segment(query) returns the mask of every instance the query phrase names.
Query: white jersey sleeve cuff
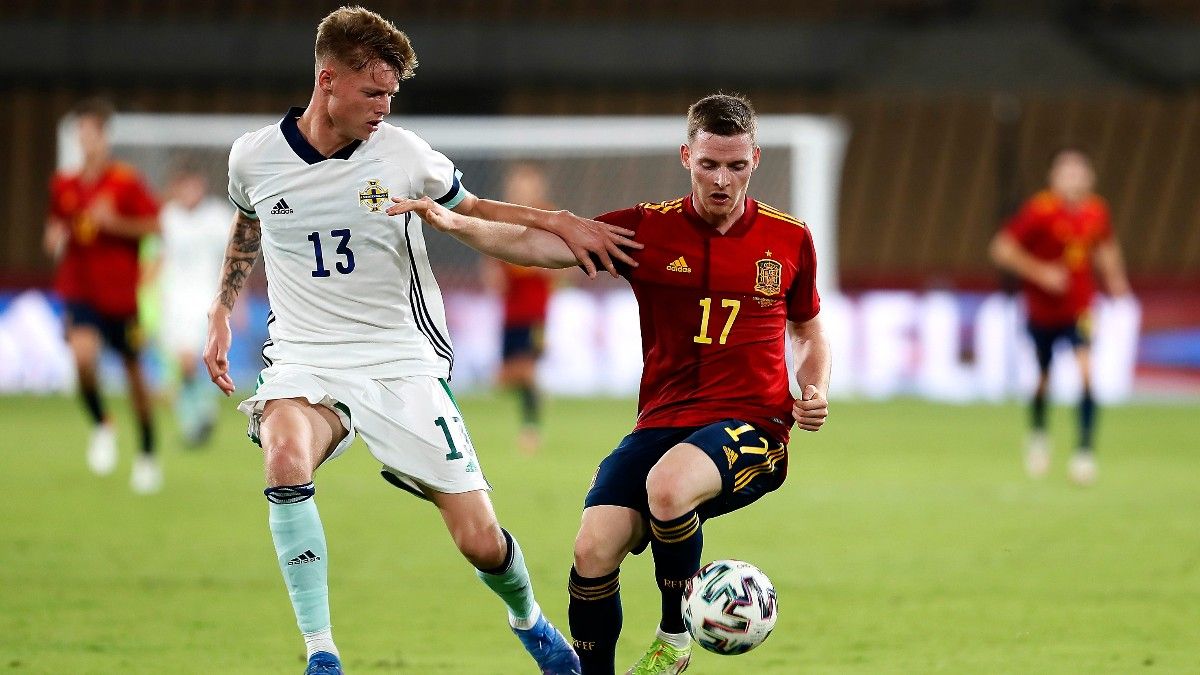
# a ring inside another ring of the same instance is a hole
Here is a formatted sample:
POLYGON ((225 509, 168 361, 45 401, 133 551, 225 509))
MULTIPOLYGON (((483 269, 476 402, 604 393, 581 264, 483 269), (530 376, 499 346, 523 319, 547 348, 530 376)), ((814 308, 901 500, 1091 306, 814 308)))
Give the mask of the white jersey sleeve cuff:
POLYGON ((455 168, 452 177, 452 185, 445 195, 434 200, 440 205, 448 209, 452 209, 462 202, 470 193, 461 183, 460 179, 462 175, 461 171, 455 168))
POLYGON ((244 207, 240 204, 231 196, 228 196, 229 200, 241 214, 248 218, 255 220, 258 220, 258 216, 255 212, 244 207))

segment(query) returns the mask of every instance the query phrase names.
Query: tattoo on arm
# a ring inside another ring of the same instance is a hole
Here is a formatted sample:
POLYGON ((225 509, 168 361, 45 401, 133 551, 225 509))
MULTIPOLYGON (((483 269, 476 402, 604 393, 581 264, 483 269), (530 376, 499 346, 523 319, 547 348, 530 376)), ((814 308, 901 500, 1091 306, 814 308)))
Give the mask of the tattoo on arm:
POLYGON ((220 303, 231 311, 239 293, 258 256, 261 244, 261 225, 259 221, 248 217, 238 211, 233 225, 225 256, 218 299, 220 303))

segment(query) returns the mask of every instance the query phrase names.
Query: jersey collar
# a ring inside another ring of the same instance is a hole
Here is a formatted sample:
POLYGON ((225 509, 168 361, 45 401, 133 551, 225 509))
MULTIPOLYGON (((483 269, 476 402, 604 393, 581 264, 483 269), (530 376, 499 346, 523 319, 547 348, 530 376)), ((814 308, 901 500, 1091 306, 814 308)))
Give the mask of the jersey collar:
POLYGON ((694 208, 693 199, 694 195, 690 192, 683 201, 683 212, 686 217, 705 232, 712 236, 731 237, 743 236, 751 227, 757 215, 757 203, 752 197, 746 196, 743 214, 724 235, 719 234, 714 227, 700 216, 694 208))
POLYGON ((307 109, 303 107, 292 107, 280 122, 280 128, 287 142, 296 155, 310 165, 329 159, 337 159, 344 160, 349 159, 355 150, 362 144, 361 140, 355 140, 340 149, 328 158, 322 154, 310 144, 300 131, 298 127, 298 119, 307 109))

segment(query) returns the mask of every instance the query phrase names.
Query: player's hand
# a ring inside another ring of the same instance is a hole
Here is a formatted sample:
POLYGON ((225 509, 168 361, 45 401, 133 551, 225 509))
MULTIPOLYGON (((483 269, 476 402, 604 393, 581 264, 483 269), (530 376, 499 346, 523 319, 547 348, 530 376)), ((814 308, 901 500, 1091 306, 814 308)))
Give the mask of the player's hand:
POLYGON ((828 415, 828 403, 823 394, 813 385, 805 385, 801 398, 795 401, 792 413, 798 427, 806 431, 818 431, 824 423, 828 415))
POLYGON ((613 260, 614 259, 630 267, 637 267, 638 263, 624 249, 640 249, 644 246, 630 238, 634 235, 633 231, 613 225, 580 217, 568 211, 557 211, 555 218, 556 225, 553 232, 563 240, 591 279, 596 277, 596 259, 615 279, 620 277, 613 260))
POLYGON ((391 198, 395 204, 387 209, 386 213, 391 216, 412 212, 428 224, 438 230, 444 232, 452 232, 455 228, 457 214, 436 203, 426 195, 417 200, 398 197, 391 198))
POLYGON ((105 232, 112 230, 117 220, 118 216, 112 198, 98 198, 92 203, 87 212, 90 219, 98 231, 105 232))
POLYGON ((57 222, 52 222, 45 228, 43 239, 43 247, 45 252, 52 260, 56 262, 60 261, 65 251, 69 237, 69 232, 65 226, 57 222))
POLYGON ((1067 269, 1061 265, 1051 264, 1047 264, 1038 268, 1033 281, 1037 285, 1046 292, 1055 295, 1061 295, 1065 293, 1068 287, 1069 275, 1067 269))
POLYGON ((228 371, 229 367, 228 354, 232 341, 232 334, 229 324, 228 313, 223 311, 210 313, 209 325, 204 352, 204 361, 211 379, 227 397, 236 389, 228 371))

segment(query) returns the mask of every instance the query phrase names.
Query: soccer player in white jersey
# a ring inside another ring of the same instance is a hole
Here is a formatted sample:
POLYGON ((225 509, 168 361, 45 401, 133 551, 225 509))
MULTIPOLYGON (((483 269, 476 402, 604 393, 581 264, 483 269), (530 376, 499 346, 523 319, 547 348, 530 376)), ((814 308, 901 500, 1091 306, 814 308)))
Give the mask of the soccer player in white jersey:
POLYGON ((544 673, 578 673, 578 658, 560 632, 540 613, 517 540, 497 523, 478 458, 447 384, 453 357, 440 295, 430 267, 419 221, 414 217, 391 218, 385 213, 392 197, 429 197, 458 213, 546 230, 561 237, 590 276, 596 273, 595 259, 615 276, 614 260, 633 262, 619 249, 631 232, 574 216, 481 199, 467 192, 451 162, 411 132, 383 122, 400 80, 410 77, 417 62, 407 36, 378 15, 361 8, 343 7, 326 16, 318 28, 315 48, 316 82, 308 107, 291 109, 280 123, 242 136, 231 148, 228 190, 236 208, 218 294, 211 307, 205 359, 212 380, 229 395, 235 387, 228 374, 229 316, 240 289, 261 248, 266 267, 271 313, 262 374, 255 394, 239 406, 250 418, 250 433, 264 451, 270 528, 278 560, 309 655, 307 673, 342 673, 329 618, 326 540, 314 501, 313 472, 323 462, 338 455, 361 433, 387 481, 436 504, 457 547, 478 571, 479 578, 506 603, 511 627, 544 673))
POLYGON ((226 200, 210 195, 207 177, 195 166, 182 164, 176 168, 168 189, 169 199, 160 213, 162 227, 159 263, 162 312, 161 342, 166 355, 175 360, 180 372, 180 384, 175 403, 176 418, 185 440, 190 445, 201 445, 208 439, 214 425, 218 407, 211 387, 199 374, 199 358, 203 351, 207 327, 205 309, 215 295, 226 246, 227 230, 232 208, 226 200))

